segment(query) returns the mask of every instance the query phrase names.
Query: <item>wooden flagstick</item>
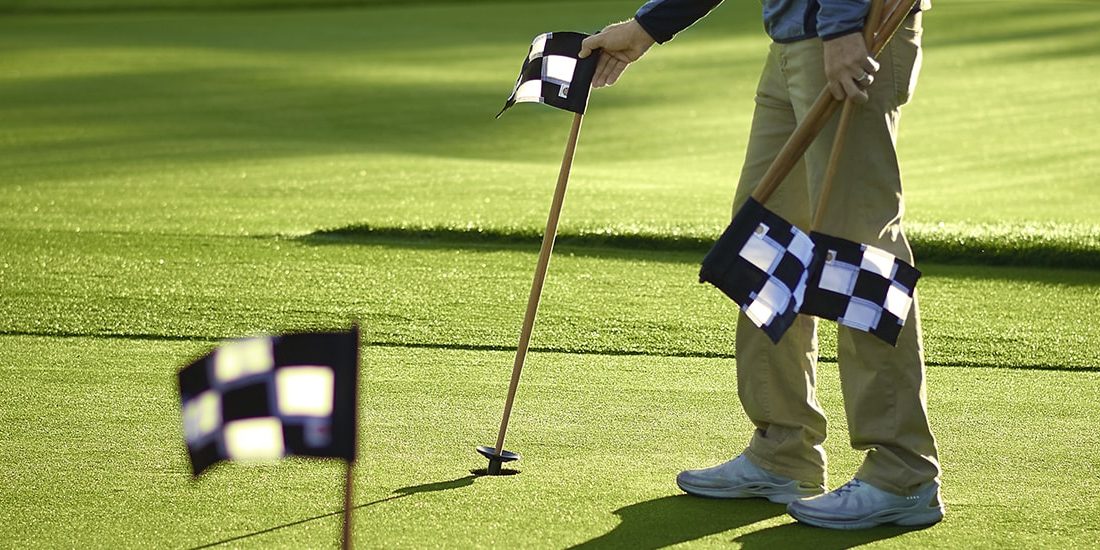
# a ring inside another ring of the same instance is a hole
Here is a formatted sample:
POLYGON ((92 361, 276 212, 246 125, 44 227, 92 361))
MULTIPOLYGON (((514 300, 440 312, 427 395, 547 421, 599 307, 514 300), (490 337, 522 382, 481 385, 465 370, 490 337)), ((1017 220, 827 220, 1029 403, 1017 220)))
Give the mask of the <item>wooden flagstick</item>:
POLYGON ((351 550, 352 546, 352 523, 353 501, 353 482, 354 460, 348 460, 346 464, 346 471, 344 493, 343 529, 341 549, 345 550, 351 550))
POLYGON ((352 550, 353 502, 354 469, 357 453, 358 440, 359 402, 359 375, 361 363, 361 338, 359 324, 357 320, 353 325, 352 330, 355 336, 355 363, 353 415, 352 415, 354 432, 356 436, 352 439, 355 443, 350 456, 346 461, 346 467, 344 485, 344 503, 341 548, 345 550, 352 550))
MULTIPOLYGON (((832 115, 839 107, 841 102, 834 99, 827 86, 818 96, 811 108, 780 151, 752 194, 752 198, 762 204, 766 202, 794 167, 832 115)), ((878 28, 877 36, 870 53, 873 57, 877 57, 902 24, 919 0, 900 0, 888 17, 878 28)))
MULTIPOLYGON (((840 158, 843 152, 847 132, 856 107, 854 101, 849 98, 844 103, 822 185, 822 189, 817 208, 812 221, 812 230, 818 230, 823 219, 828 201, 839 166, 840 158)), ((883 0, 872 0, 869 13, 866 21, 863 36, 868 49, 874 48, 876 30, 883 10, 883 0)))
POLYGON ((490 458, 489 475, 499 475, 502 460, 515 460, 515 454, 510 458, 505 457, 503 447, 510 416, 529 345, 545 279, 557 232, 558 223, 583 119, 583 114, 575 113, 559 174, 536 268, 514 362, 511 380, 493 454, 490 458))

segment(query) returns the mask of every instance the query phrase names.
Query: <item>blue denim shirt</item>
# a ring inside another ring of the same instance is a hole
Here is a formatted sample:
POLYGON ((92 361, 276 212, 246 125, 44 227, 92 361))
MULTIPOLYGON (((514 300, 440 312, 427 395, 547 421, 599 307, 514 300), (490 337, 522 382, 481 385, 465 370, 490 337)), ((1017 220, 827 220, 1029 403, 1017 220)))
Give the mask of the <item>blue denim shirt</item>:
MULTIPOLYGON (((791 42, 819 36, 826 40, 861 30, 870 4, 870 0, 761 0, 763 8, 763 19, 766 32, 775 42, 791 42)), ((659 43, 665 42, 703 17, 720 4, 723 0, 650 0, 637 11, 635 19, 659 43)), ((931 0, 921 0, 918 4, 918 9, 930 9, 931 0)))

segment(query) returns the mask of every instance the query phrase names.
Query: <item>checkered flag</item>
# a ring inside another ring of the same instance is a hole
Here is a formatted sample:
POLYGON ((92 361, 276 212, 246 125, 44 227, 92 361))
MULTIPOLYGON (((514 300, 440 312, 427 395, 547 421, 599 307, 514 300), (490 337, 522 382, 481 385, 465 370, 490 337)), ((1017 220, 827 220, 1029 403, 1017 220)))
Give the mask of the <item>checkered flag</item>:
POLYGON ((341 458, 351 462, 356 458, 356 424, 358 365, 358 329, 347 332, 299 334, 241 339, 228 342, 181 370, 178 375, 185 440, 194 476, 198 476, 209 467, 223 460, 272 460, 288 455, 341 458))
POLYGON ((754 324, 762 329, 774 342, 778 342, 793 322, 802 305, 808 277, 808 269, 813 258, 813 243, 809 236, 750 198, 703 260, 699 282, 709 282, 735 301, 754 324))
POLYGON ((524 61, 517 81, 511 95, 497 117, 518 102, 537 102, 583 115, 587 106, 591 85, 599 55, 591 55, 584 59, 578 59, 582 41, 589 35, 573 32, 554 32, 540 35, 534 39, 527 57, 524 61))
POLYGON ((810 234, 815 244, 814 263, 810 273, 805 301, 800 312, 835 321, 845 326, 870 333, 894 346, 913 302, 914 289, 921 273, 914 267, 883 250, 872 246, 814 232, 810 234))

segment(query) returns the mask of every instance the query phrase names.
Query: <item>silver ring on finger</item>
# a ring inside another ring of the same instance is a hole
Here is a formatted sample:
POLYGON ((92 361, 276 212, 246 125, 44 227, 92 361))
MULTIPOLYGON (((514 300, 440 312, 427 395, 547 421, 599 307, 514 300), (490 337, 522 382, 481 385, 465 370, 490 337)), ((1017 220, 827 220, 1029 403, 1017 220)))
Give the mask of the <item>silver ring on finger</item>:
POLYGON ((874 80, 874 76, 866 72, 865 72, 858 78, 854 80, 860 88, 865 88, 870 87, 874 80))

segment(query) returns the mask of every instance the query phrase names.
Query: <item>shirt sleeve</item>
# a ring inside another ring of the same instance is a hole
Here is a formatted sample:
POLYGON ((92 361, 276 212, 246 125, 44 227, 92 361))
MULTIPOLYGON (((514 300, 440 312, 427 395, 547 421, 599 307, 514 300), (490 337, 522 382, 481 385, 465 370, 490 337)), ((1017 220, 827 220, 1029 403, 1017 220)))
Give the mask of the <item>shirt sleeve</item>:
POLYGON ((862 31, 870 4, 869 0, 820 0, 820 6, 817 18, 817 30, 820 37, 824 40, 828 40, 856 32, 862 31))
POLYGON ((635 19, 650 36, 659 43, 664 43, 672 39, 674 35, 687 28, 705 16, 722 2, 722 0, 649 0, 635 13, 635 19))

